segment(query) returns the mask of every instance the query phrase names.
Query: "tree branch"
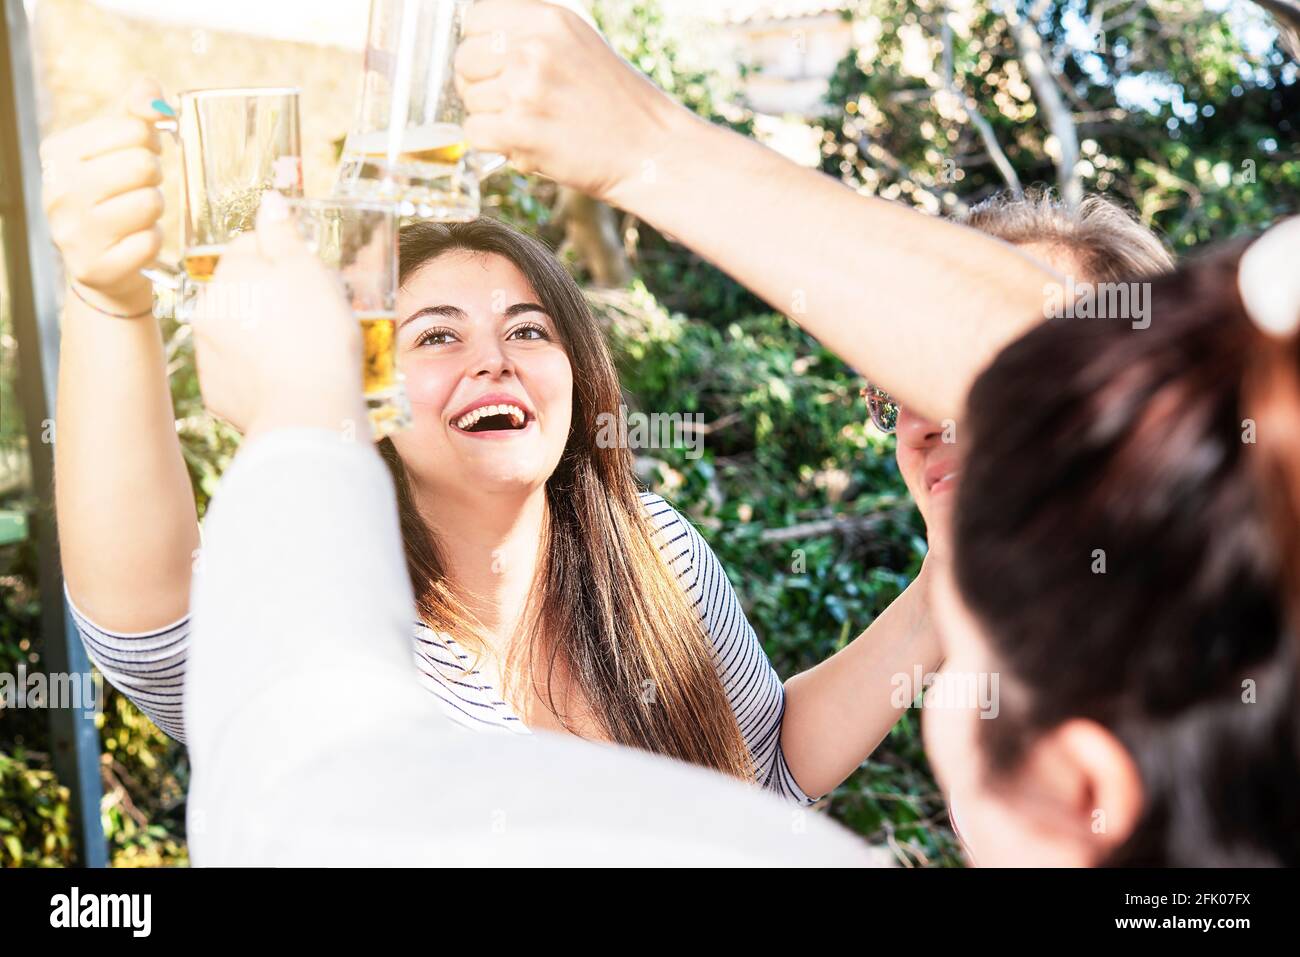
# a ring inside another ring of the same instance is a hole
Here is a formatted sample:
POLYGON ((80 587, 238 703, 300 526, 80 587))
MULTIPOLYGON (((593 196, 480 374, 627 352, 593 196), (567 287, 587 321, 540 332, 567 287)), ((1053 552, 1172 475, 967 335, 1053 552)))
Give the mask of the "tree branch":
POLYGON ((943 18, 944 80, 946 89, 961 105, 963 110, 978 132, 987 152, 1008 188, 1018 197, 1023 196, 1023 187, 1015 170, 999 143, 991 125, 983 116, 973 98, 957 87, 954 73, 952 28, 945 14, 943 18))
POLYGON ((1025 71, 1039 107, 1046 116, 1049 129, 1057 141, 1060 154, 1058 165, 1058 184, 1062 199, 1070 209, 1077 208, 1082 199, 1082 184, 1078 169, 1079 157, 1079 145, 1070 110, 1065 103, 1044 58, 1042 41, 1037 29, 1037 22, 1020 18, 1014 0, 1000 0, 999 4, 1015 39, 1025 71))
POLYGON ((855 537, 879 528, 910 509, 910 504, 905 507, 900 505, 866 515, 835 516, 827 519, 811 521, 782 528, 769 528, 760 532, 760 540, 767 543, 782 542, 835 535, 855 537))
POLYGON ((955 213, 964 214, 967 208, 966 204, 959 198, 950 199, 946 194, 918 179, 909 166, 901 161, 885 148, 862 137, 856 143, 860 153, 873 159, 892 173, 906 180, 915 187, 929 194, 939 202, 941 207, 955 213))

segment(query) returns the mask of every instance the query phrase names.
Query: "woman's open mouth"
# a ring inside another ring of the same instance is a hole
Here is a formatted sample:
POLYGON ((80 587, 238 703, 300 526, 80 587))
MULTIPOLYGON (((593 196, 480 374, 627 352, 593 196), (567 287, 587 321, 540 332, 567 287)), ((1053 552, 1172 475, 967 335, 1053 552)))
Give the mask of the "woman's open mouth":
POLYGON ((451 423, 456 430, 470 435, 493 436, 508 435, 525 431, 534 419, 529 410, 521 404, 513 401, 487 401, 473 407, 454 418, 451 423))

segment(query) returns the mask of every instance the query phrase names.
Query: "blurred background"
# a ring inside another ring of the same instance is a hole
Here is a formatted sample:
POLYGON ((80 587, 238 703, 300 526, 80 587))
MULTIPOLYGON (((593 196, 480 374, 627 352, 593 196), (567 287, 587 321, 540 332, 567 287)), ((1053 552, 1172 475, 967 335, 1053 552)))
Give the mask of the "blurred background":
MULTIPOLYGON (((575 0, 626 58, 691 108, 865 192, 948 215, 1001 190, 1047 184, 1069 201, 1095 190, 1126 203, 1180 255, 1197 244, 1256 229, 1300 205, 1300 158, 1297 154, 1300 85, 1270 20, 1246 0, 590 0, 575 0)), ((586 289, 618 355, 629 406, 646 412, 702 412, 710 426, 701 459, 664 449, 637 460, 642 479, 697 522, 728 570, 765 647, 783 677, 815 664, 859 634, 912 579, 925 552, 924 532, 894 466, 892 442, 869 427, 856 374, 719 272, 633 217, 543 180, 505 171, 489 184, 488 213, 534 231, 559 251, 586 289)), ((135 73, 157 77, 168 94, 208 86, 292 84, 301 88, 306 182, 309 193, 329 190, 341 141, 353 119, 368 6, 364 0, 225 0, 25 0, 41 136, 102 112, 135 73)), ((114 866, 185 864, 186 753, 114 692, 98 720, 100 819, 114 866)), ((0 674, 41 668, 40 602, 31 526, 51 508, 50 489, 33 487, 30 437, 18 402, 17 349, 7 276, 0 273, 0 674)), ((908 866, 955 865, 960 860, 910 712, 857 773, 823 803, 823 809, 908 866)), ((0 707, 0 865, 65 865, 79 862, 67 782, 55 774, 45 714, 0 707)), ((202 510, 238 439, 202 412, 186 330, 166 327, 177 422, 202 510)), ((181 189, 176 150, 166 146, 167 235, 175 254, 181 189)), ((338 800, 349 800, 348 781, 338 781, 338 800)), ((382 771, 358 762, 356 776, 382 771)))

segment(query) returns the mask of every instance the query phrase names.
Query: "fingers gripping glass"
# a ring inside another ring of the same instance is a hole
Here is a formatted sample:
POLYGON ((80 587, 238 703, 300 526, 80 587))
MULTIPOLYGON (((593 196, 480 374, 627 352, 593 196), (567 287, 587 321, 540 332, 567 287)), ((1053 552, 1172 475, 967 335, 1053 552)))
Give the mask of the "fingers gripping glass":
POLYGON ((465 110, 454 83, 454 59, 470 0, 372 0, 357 120, 345 141, 336 190, 337 195, 396 201, 401 216, 442 221, 469 221, 480 215, 480 184, 506 162, 503 156, 472 150, 464 132, 465 110))
POLYGON ((176 319, 187 321, 199 287, 211 279, 226 244, 238 234, 254 228, 262 193, 273 188, 292 198, 303 194, 299 115, 299 92, 293 88, 245 88, 190 91, 180 95, 177 119, 157 121, 156 129, 174 134, 180 144, 185 194, 181 265, 175 266, 159 263, 142 271, 165 295, 170 292, 176 319))
POLYGON ((893 434, 897 427, 900 407, 896 401, 886 392, 869 384, 862 389, 860 394, 866 399, 871 420, 878 430, 886 434, 893 434))

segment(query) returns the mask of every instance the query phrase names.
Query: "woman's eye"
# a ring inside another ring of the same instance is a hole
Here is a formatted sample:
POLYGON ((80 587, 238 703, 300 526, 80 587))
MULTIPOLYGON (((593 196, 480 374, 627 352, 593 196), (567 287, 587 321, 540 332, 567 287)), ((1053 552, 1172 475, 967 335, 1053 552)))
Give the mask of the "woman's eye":
POLYGON ((444 345, 454 340, 454 333, 447 329, 430 329, 421 334, 417 339, 415 344, 416 346, 433 345, 444 345))
POLYGON ((535 340, 545 340, 549 338, 546 331, 543 327, 531 324, 528 324, 512 330, 508 338, 512 339, 535 340))

